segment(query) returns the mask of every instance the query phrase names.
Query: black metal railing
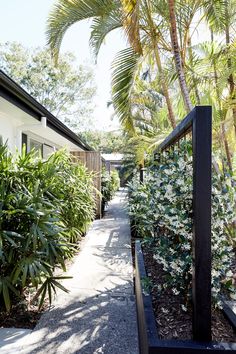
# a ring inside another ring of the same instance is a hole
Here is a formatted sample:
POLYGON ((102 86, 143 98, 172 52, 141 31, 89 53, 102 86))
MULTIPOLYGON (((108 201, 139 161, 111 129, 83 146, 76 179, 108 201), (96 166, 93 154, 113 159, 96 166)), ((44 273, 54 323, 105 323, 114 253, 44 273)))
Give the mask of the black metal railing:
POLYGON ((146 170, 146 168, 141 167, 139 171, 139 179, 140 183, 143 183, 144 181, 144 174, 146 170))
POLYGON ((193 311, 193 339, 200 341, 211 341, 211 181, 212 159, 212 110, 210 106, 196 106, 160 145, 155 153, 159 154, 163 151, 172 147, 188 134, 191 133, 192 145, 193 181, 193 264, 192 287, 193 311))

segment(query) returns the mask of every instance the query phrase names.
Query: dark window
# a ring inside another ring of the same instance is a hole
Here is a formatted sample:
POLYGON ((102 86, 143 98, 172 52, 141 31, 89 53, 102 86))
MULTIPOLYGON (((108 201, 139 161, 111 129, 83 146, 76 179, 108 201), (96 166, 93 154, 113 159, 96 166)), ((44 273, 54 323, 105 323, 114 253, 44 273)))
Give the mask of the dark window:
POLYGON ((54 147, 47 144, 43 144, 43 148, 42 146, 43 152, 43 158, 46 159, 55 151, 54 147))
POLYGON ((30 138, 29 145, 29 151, 33 150, 38 153, 38 156, 41 157, 43 156, 43 144, 40 142, 39 142, 36 140, 30 138))
POLYGON ((22 151, 23 149, 24 144, 25 146, 26 152, 27 150, 27 135, 24 133, 22 133, 22 151))

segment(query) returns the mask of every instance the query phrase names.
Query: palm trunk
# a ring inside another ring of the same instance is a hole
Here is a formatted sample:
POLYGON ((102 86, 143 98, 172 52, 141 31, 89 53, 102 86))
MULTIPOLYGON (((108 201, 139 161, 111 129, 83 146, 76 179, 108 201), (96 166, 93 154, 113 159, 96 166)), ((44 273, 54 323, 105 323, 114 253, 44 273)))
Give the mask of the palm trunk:
MULTIPOLYGON (((196 100, 197 104, 200 105, 200 96, 199 92, 196 78, 194 74, 192 74, 192 78, 196 100)), ((193 54, 191 44, 191 40, 189 36, 188 41, 188 49, 190 65, 193 66, 193 54)))
POLYGON ((189 93, 186 82, 181 55, 180 52, 178 41, 176 24, 175 7, 175 0, 168 0, 169 7, 170 23, 170 32, 172 49, 174 53, 174 58, 176 70, 178 77, 179 83, 181 90, 182 95, 187 112, 191 111, 193 108, 193 106, 190 99, 189 93))
POLYGON ((151 35, 151 39, 155 57, 155 59, 158 69, 160 75, 161 85, 166 102, 168 111, 168 118, 173 129, 176 127, 176 122, 174 114, 170 97, 168 88, 166 84, 161 62, 158 45, 157 46, 156 33, 156 29, 152 19, 151 14, 150 5, 148 1, 145 2, 146 5, 148 21, 150 29, 151 35))
POLYGON ((163 93, 165 98, 168 110, 168 114, 169 120, 173 129, 176 127, 176 123, 173 110, 171 101, 167 85, 166 84, 164 74, 162 68, 161 60, 160 58, 159 51, 156 44, 155 45, 154 50, 156 62, 160 76, 163 93))
MULTIPOLYGON (((236 92, 233 76, 233 74, 230 74, 228 81, 230 86, 230 96, 232 101, 234 102, 236 99, 236 94, 235 90, 236 92)), ((236 107, 234 106, 233 106, 232 110, 233 116, 233 120, 235 135, 236 137, 236 107)), ((233 103, 234 104, 235 106, 235 103, 233 103)))
MULTIPOLYGON (((217 100, 219 108, 220 117, 221 123, 221 134, 222 138, 221 139, 223 142, 227 160, 227 163, 230 170, 232 171, 232 167, 231 156, 228 142, 225 130, 224 119, 222 110, 222 106, 221 102, 220 93, 218 85, 218 80, 216 64, 215 59, 213 61, 214 75, 215 87, 217 100)), ((213 33, 211 30, 211 39, 212 43, 214 39, 213 35, 213 33)))
MULTIPOLYGON (((233 74, 231 73, 228 78, 229 88, 230 97, 233 102, 236 98, 236 91, 233 74)), ((226 44, 227 46, 230 45, 230 37, 229 24, 229 20, 228 5, 226 2, 225 9, 225 13, 227 21, 226 27, 225 30, 226 40, 226 44)), ((235 133, 236 136, 236 108, 234 105, 232 109, 233 117, 233 121, 235 133)), ((227 61, 227 64, 230 71, 232 68, 232 64, 230 56, 227 61)))
POLYGON ((229 146, 226 135, 224 122, 223 121, 221 125, 222 141, 223 139, 226 155, 228 166, 231 172, 232 170, 231 154, 230 151, 229 146))

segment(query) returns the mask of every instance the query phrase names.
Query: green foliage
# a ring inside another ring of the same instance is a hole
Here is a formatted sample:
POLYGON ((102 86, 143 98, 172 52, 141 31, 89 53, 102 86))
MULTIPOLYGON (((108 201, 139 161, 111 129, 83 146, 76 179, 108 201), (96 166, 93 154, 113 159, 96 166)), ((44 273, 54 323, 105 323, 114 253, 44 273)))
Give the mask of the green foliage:
MULTIPOLYGON (((145 146, 152 146, 160 139, 161 135, 172 128, 173 121, 177 122, 186 115, 186 99, 188 102, 188 111, 192 104, 209 104, 213 106, 214 147, 217 151, 217 162, 227 156, 227 164, 231 168, 235 146, 236 121, 235 98, 236 94, 235 77, 235 32, 234 27, 236 11, 236 4, 235 0, 198 1, 176 2, 174 7, 175 17, 170 16, 170 8, 164 0, 149 1, 143 0, 138 2, 126 1, 110 1, 90 0, 86 2, 79 0, 57 0, 48 20, 48 42, 53 54, 57 58, 63 37, 71 25, 85 19, 91 19, 91 32, 90 43, 93 53, 97 56, 102 44, 110 33, 120 27, 123 31, 130 47, 118 52, 112 64, 112 99, 116 114, 123 126, 124 130, 142 143, 146 137, 145 146), (171 40, 170 28, 176 28, 176 41, 171 40), (204 32, 204 36, 196 35, 204 32)), ((137 143, 133 152, 136 156, 136 147, 140 156, 140 147, 137 143)))
POLYGON ((122 153, 125 143, 126 140, 124 135, 122 135, 120 131, 102 131, 94 130, 96 131, 91 130, 88 130, 81 132, 80 135, 89 145, 95 149, 95 150, 100 151, 103 153, 122 153))
MULTIPOLYGON (((96 20, 100 17, 106 17, 109 13, 114 18, 114 11, 118 6, 117 2, 115 2, 108 0, 92 0, 84 1, 72 0, 68 1, 64 0, 58 0, 55 4, 50 14, 49 14, 47 30, 46 35, 47 33, 48 42, 53 56, 56 61, 58 59, 59 51, 61 46, 62 40, 66 32, 74 23, 87 19, 93 19, 92 28, 96 27, 96 20)), ((99 49, 99 42, 95 41, 95 47, 99 49)), ((99 28, 96 33, 100 31, 102 36, 104 32, 99 28)), ((110 28, 114 29, 114 25, 110 28)))
POLYGON ((111 173, 111 187, 113 195, 114 195, 117 190, 119 189, 120 185, 120 181, 119 174, 117 170, 112 170, 111 173))
POLYGON ((94 216, 94 207, 92 177, 83 166, 71 164, 69 155, 63 151, 56 152, 46 161, 37 158, 34 152, 13 157, 8 151, 6 146, 0 146, 0 286, 0 298, 9 311, 13 302, 23 299, 25 290, 31 288, 37 289, 35 300, 40 296, 39 306, 41 307, 47 293, 50 301, 57 287, 66 290, 57 280, 61 277, 55 277, 53 273, 55 268, 58 267, 65 271, 65 259, 73 256, 76 247, 71 242, 77 241, 80 235, 94 216))
POLYGON ((102 198, 103 206, 105 206, 114 196, 116 191, 119 189, 120 185, 120 180, 119 176, 118 171, 114 170, 109 174, 109 172, 104 169, 103 169, 102 173, 101 190, 102 194, 102 198))
POLYGON ((126 48, 118 53, 115 58, 112 64, 112 70, 113 68, 112 77, 112 82, 113 104, 120 121, 123 125, 127 131, 133 132, 135 131, 132 117, 131 106, 131 91, 136 75, 140 57, 132 48, 126 48))
MULTIPOLYGON (((187 298, 191 292, 192 258, 191 252, 192 248, 192 173, 191 150, 188 144, 183 143, 180 150, 162 154, 161 161, 150 167, 143 184, 138 183, 137 179, 130 183, 129 213, 135 224, 138 235, 144 237, 152 237, 154 241, 154 257, 163 267, 167 274, 165 286, 169 286, 174 294, 183 293, 187 298)), ((233 293, 231 266, 234 257, 231 236, 228 232, 227 227, 232 225, 235 215, 234 205, 235 191, 231 184, 231 180, 224 176, 214 174, 212 190, 212 294, 217 306, 220 306, 220 292, 227 286, 233 293)))
MULTIPOLYGON (((75 64, 75 58, 73 54, 67 53, 61 55, 56 67, 55 67, 49 51, 46 49, 37 48, 29 50, 20 44, 15 42, 9 42, 5 44, 0 44, 0 66, 6 73, 52 113, 72 128, 78 131, 87 126, 94 108, 91 103, 96 91, 94 83, 93 73, 90 68, 81 65, 78 68, 75 64)), ((91 120, 90 126, 93 124, 91 120)))

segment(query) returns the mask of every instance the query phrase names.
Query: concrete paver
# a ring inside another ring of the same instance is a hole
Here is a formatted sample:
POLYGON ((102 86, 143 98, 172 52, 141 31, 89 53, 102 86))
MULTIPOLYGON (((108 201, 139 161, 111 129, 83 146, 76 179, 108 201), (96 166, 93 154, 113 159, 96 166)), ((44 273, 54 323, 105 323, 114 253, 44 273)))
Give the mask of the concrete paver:
POLYGON ((3 354, 15 354, 19 352, 19 347, 21 347, 26 336, 32 332, 33 331, 29 329, 11 328, 0 328, 0 353, 3 354))
POLYGON ((71 290, 69 294, 60 292, 52 309, 44 314, 33 332, 24 338, 24 345, 16 353, 25 354, 41 353, 58 354, 72 354, 76 353, 87 354, 99 353, 106 354, 139 354, 138 342, 135 300, 133 286, 133 275, 129 224, 125 209, 125 191, 120 191, 109 205, 105 218, 95 221, 84 240, 81 250, 74 263, 68 272, 73 278, 64 281, 64 285, 71 290))

